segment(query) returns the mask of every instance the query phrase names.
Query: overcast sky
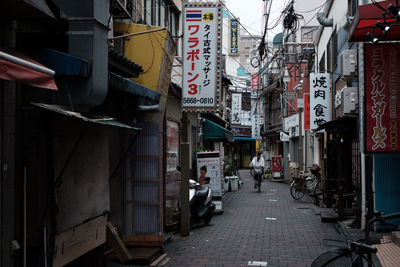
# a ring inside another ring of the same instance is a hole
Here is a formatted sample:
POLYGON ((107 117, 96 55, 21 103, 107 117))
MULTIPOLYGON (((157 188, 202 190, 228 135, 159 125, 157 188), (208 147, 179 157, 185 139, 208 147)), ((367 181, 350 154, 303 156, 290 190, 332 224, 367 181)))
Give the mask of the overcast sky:
MULTIPOLYGON (((253 34, 261 35, 263 27, 262 25, 262 6, 266 3, 261 0, 226 0, 226 5, 228 8, 235 16, 240 18, 241 23, 245 26, 247 30, 253 34)), ((280 15, 286 2, 289 0, 272 0, 271 14, 268 25, 272 26, 277 19, 280 15)), ((268 39, 271 40, 277 33, 281 32, 282 24, 280 23, 276 28, 268 32, 268 39)))

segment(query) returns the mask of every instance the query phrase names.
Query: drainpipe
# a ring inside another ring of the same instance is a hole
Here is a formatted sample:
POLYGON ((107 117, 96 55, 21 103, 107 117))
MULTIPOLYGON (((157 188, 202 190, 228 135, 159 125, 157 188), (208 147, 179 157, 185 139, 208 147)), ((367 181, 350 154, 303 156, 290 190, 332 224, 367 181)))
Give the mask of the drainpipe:
POLYGON ((367 186, 366 183, 367 182, 366 175, 366 162, 365 147, 364 143, 365 139, 365 126, 364 122, 365 116, 364 112, 365 104, 365 94, 364 87, 365 89, 364 76, 365 78, 364 69, 364 47, 362 43, 358 43, 358 66, 359 78, 359 125, 360 133, 359 140, 360 144, 361 174, 361 229, 365 229, 366 223, 367 208, 366 191, 367 186))
POLYGON ((332 27, 333 25, 333 18, 327 19, 329 18, 326 18, 324 13, 320 12, 318 12, 317 15, 317 19, 320 24, 325 27, 332 27))

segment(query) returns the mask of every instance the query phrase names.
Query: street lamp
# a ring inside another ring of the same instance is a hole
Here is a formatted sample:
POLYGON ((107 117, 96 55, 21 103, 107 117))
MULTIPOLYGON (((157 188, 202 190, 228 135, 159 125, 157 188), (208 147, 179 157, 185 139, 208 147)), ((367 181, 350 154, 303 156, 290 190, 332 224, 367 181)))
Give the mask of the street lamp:
POLYGON ((376 26, 380 28, 382 31, 384 35, 391 29, 391 25, 390 25, 385 22, 381 23, 383 22, 379 21, 376 24, 376 26))

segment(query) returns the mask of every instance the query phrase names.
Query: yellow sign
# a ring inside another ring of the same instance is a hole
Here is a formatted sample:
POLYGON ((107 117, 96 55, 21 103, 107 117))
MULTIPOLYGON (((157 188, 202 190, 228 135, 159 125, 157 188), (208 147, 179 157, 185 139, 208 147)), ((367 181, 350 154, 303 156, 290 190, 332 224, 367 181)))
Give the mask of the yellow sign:
MULTIPOLYGON (((175 45, 167 29, 129 37, 124 39, 124 56, 131 60, 137 64, 142 66, 144 72, 139 74, 139 77, 130 79, 153 90, 161 93, 161 106, 164 111, 168 94, 168 90, 171 78, 172 65, 174 58, 175 45)), ((140 24, 114 23, 114 32, 116 33, 125 34, 143 32, 161 28, 140 24)))
POLYGON ((214 13, 210 12, 205 12, 207 13, 203 14, 203 21, 208 22, 212 22, 214 19, 214 13))

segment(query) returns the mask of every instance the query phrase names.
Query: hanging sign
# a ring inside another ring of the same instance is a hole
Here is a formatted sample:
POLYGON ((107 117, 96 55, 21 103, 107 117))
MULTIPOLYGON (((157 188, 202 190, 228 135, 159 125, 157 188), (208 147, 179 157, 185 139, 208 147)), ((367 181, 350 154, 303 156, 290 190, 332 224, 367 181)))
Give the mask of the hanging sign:
POLYGON ((316 129, 320 125, 330 120, 330 77, 328 73, 311 73, 310 76, 310 129, 312 130, 316 129))
POLYGON ((257 74, 251 74, 251 96, 252 98, 256 98, 258 97, 259 81, 259 75, 257 74))
POLYGON ((242 94, 238 93, 233 93, 232 96, 232 108, 231 106, 232 114, 232 124, 241 124, 241 119, 242 101, 242 94))
POLYGON ((230 22, 230 54, 233 55, 238 55, 239 53, 239 37, 238 39, 239 33, 239 25, 238 20, 234 19, 231 19, 230 22))
POLYGON ((260 117, 258 113, 257 114, 253 113, 252 116, 251 124, 252 128, 252 137, 258 139, 261 137, 260 134, 260 117))
POLYGON ((221 4, 211 3, 185 3, 184 16, 183 59, 183 75, 182 98, 182 107, 184 111, 205 112, 213 112, 215 107, 219 106, 219 100, 221 81, 220 61, 221 53, 221 4))
POLYGON ((366 136, 366 148, 367 152, 400 152, 400 136, 399 132, 400 124, 400 84, 399 80, 400 66, 400 44, 375 44, 375 45, 365 45, 365 69, 366 73, 365 90, 365 100, 366 106, 365 110, 366 124, 365 128, 366 136))
POLYGON ((304 99, 304 129, 306 130, 310 130, 310 95, 309 93, 305 93, 304 95, 303 93, 304 99))

